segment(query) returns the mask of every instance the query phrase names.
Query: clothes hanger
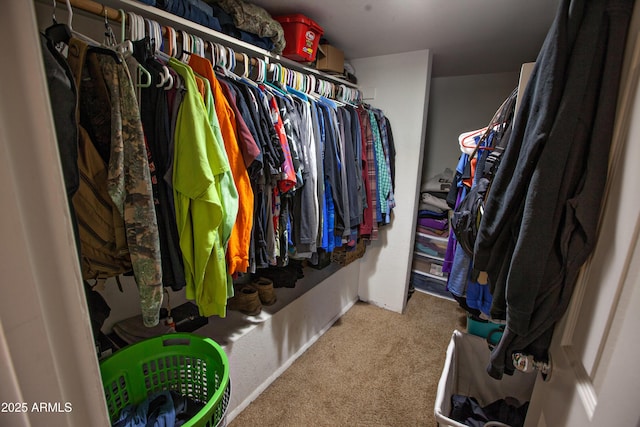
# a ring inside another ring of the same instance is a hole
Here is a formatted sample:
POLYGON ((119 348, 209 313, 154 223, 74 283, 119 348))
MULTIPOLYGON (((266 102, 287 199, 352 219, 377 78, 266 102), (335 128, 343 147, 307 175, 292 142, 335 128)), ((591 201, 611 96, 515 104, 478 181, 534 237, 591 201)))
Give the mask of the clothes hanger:
POLYGON ((348 97, 348 101, 353 104, 357 105, 358 101, 358 90, 353 88, 349 88, 345 86, 346 90, 347 88, 348 97))
POLYGON ((322 94, 325 98, 329 98, 330 96, 330 89, 329 84, 327 81, 323 80, 321 80, 322 88, 322 94))
MULTIPOLYGON (((134 17, 136 15, 132 12, 127 12, 128 19, 129 25, 129 40, 130 40, 134 41, 136 36, 137 36, 135 27, 137 23, 134 17)), ((125 37, 123 37, 122 40, 125 40, 125 37)), ((124 24, 122 28, 125 28, 124 24)))
POLYGON ((68 24, 58 23, 55 14, 56 6, 57 8, 56 0, 53 0, 52 21, 52 25, 48 27, 45 31, 45 35, 54 45, 67 44, 72 36, 71 29, 68 24))
POLYGON ((177 45, 180 46, 181 50, 178 57, 183 63, 188 63, 189 57, 192 51, 191 50, 190 42, 191 40, 187 32, 183 30, 177 30, 177 33, 181 35, 181 44, 177 45))
POLYGON ((70 2, 70 0, 66 0, 66 4, 68 15, 67 20, 67 24, 70 30, 73 31, 72 24, 73 15, 73 11, 70 2))
POLYGON ((227 74, 227 65, 228 61, 227 56, 227 49, 220 44, 216 43, 215 45, 216 51, 216 62, 214 65, 215 70, 219 73, 225 75, 227 74))
POLYGON ((172 27, 166 26, 165 30, 167 37, 167 51, 161 50, 161 52, 165 53, 170 57, 175 57, 177 54, 177 33, 172 27))
POLYGON ((257 83, 264 83, 267 72, 267 65, 266 61, 260 58, 255 58, 257 66, 257 74, 256 79, 255 79, 257 83))
POLYGON ((240 75, 241 81, 257 89, 259 88, 257 84, 253 81, 250 78, 250 70, 251 60, 247 54, 246 53, 242 53, 243 63, 244 66, 242 74, 240 75))
POLYGON ((240 81, 250 85, 255 88, 258 88, 257 84, 249 79, 249 73, 250 59, 247 54, 241 53, 243 65, 242 73, 239 75, 235 73, 235 69, 237 66, 237 61, 235 52, 232 48, 228 48, 228 55, 230 59, 230 63, 227 72, 228 76, 238 81, 240 81))
POLYGON ((221 66, 222 62, 226 60, 222 57, 222 51, 221 53, 220 45, 216 43, 211 43, 213 51, 212 55, 214 59, 214 62, 212 63, 214 68, 221 66))
POLYGON ((204 57, 205 55, 206 46, 205 42, 202 38, 198 36, 194 36, 196 43, 198 54, 200 56, 204 57))
POLYGON ((352 103, 352 90, 345 85, 341 84, 342 85, 339 85, 337 97, 339 98, 339 100, 345 104, 355 108, 357 106, 352 103))
POLYGON ((308 76, 309 80, 308 91, 308 95, 312 97, 315 101, 317 101, 321 95, 318 93, 317 89, 318 79, 313 75, 309 74, 308 76))
POLYGON ((329 91, 328 84, 325 80, 319 79, 318 80, 318 92, 322 98, 323 97, 328 98, 329 94, 329 91))
MULTIPOLYGON (((145 19, 146 27, 146 32, 149 37, 149 54, 144 56, 148 59, 152 57, 155 58, 156 52, 161 49, 163 42, 161 27, 157 22, 149 19, 145 19)), ((161 63, 162 71, 157 74, 160 79, 158 83, 154 86, 158 88, 162 87, 166 90, 171 87, 167 87, 167 83, 172 84, 173 77, 169 74, 167 66, 161 63)))
MULTIPOLYGON (((161 50, 165 43, 162 37, 162 28, 158 22, 148 19, 144 19, 136 14, 130 13, 131 23, 130 28, 131 38, 142 40, 149 35, 149 53, 148 57, 152 57, 157 61, 161 71, 158 71, 159 82, 154 86, 159 88, 163 87, 165 91, 171 89, 174 84, 174 79, 170 72, 166 64, 171 57, 167 55, 161 50)), ((166 30, 168 37, 168 49, 172 49, 171 36, 170 34, 173 29, 167 26, 166 30)), ((149 74, 149 82, 152 81, 149 74)))
POLYGON ((459 135, 458 140, 460 148, 462 152, 470 155, 475 150, 477 142, 477 137, 478 139, 487 131, 488 127, 483 127, 483 128, 466 132, 459 135))
POLYGON ((282 87, 286 86, 288 83, 289 76, 290 74, 290 70, 287 68, 283 66, 281 66, 280 80, 279 82, 282 87))
MULTIPOLYGON (((119 59, 122 54, 123 57, 127 57, 133 54, 133 46, 132 41, 123 39, 119 45, 108 20, 108 14, 106 8, 103 8, 104 12, 105 38, 105 43, 120 54, 120 55, 116 54, 119 59)), ((152 80, 151 75, 139 62, 136 67, 136 80, 135 84, 137 88, 150 87, 152 80)), ((125 27, 126 23, 125 13, 121 10, 121 23, 122 27, 125 27)), ((122 31, 122 35, 124 36, 124 31, 122 31)))
POLYGON ((260 71, 261 75, 261 82, 265 82, 267 80, 268 68, 268 62, 261 58, 257 61, 259 61, 259 66, 261 67, 260 71))
POLYGON ((235 68, 237 63, 234 50, 230 47, 229 46, 227 51, 228 59, 228 70, 233 76, 238 77, 235 73, 235 68))
POLYGON ((163 82, 162 86, 158 84, 156 87, 160 87, 164 86, 164 90, 169 90, 175 86, 176 82, 167 65, 173 57, 164 52, 160 50, 156 50, 154 54, 154 58, 161 64, 163 70, 161 76, 163 82))
POLYGON ((337 91, 336 86, 334 83, 329 82, 330 92, 330 98, 334 100, 336 100, 337 96, 336 95, 337 91))
POLYGON ((284 67, 279 63, 274 64, 269 64, 272 72, 272 81, 265 80, 264 87, 270 89, 272 93, 281 96, 286 96, 289 100, 289 95, 278 85, 276 83, 282 84, 280 80, 283 73, 284 67))
POLYGON ((287 92, 296 97, 305 101, 308 101, 309 96, 306 92, 306 75, 294 70, 288 70, 289 77, 286 79, 291 83, 286 86, 287 92))
POLYGON ((245 53, 241 53, 243 66, 243 72, 239 75, 242 77, 247 78, 249 77, 250 61, 249 56, 245 53))
MULTIPOLYGON (((152 78, 150 73, 142 64, 138 63, 136 67, 136 87, 141 88, 145 88, 150 87, 152 82, 152 78)), ((143 40, 147 35, 145 29, 145 23, 144 18, 140 16, 135 14, 131 14, 133 18, 131 22, 135 22, 135 25, 132 31, 132 40, 143 40)), ((127 54, 133 54, 133 48, 132 43, 131 45, 131 51, 127 54)), ((127 42, 123 39, 123 43, 127 42)), ((127 40, 130 44, 131 40, 127 40)))
POLYGON ((232 48, 223 46, 221 45, 217 45, 220 53, 217 71, 224 76, 232 79, 238 81, 242 81, 241 77, 234 73, 234 71, 237 62, 235 57, 235 53, 232 48))
POLYGON ((66 24, 58 23, 55 16, 56 1, 54 0, 52 16, 53 24, 45 30, 45 35, 56 45, 64 44, 68 46, 69 40, 73 37, 77 38, 88 44, 90 51, 111 56, 117 63, 121 63, 121 59, 117 53, 111 49, 106 48, 96 41, 78 32, 73 30, 72 24, 73 16, 73 11, 69 0, 66 0, 66 4, 68 15, 66 24))
MULTIPOLYGON (((112 49, 105 47, 98 42, 85 35, 74 30, 72 26, 73 14, 72 8, 70 2, 70 0, 66 0, 67 11, 68 11, 67 25, 73 37, 77 38, 83 41, 88 44, 88 51, 96 53, 111 56, 118 64, 122 64, 122 60, 118 53, 112 49)), ((106 9, 105 12, 106 15, 106 9)))
POLYGON ((292 71, 292 87, 299 91, 302 89, 302 74, 297 71, 293 70, 292 71))
POLYGON ((121 39, 120 37, 121 42, 125 40, 126 38, 126 14, 124 10, 123 9, 119 9, 120 20, 121 24, 121 39))
POLYGON ((146 31, 149 37, 151 49, 150 55, 161 65, 161 70, 158 74, 160 81, 154 86, 159 88, 161 87, 167 90, 171 89, 173 86, 173 77, 170 73, 168 67, 163 63, 157 60, 158 52, 162 52, 162 47, 164 43, 164 39, 162 37, 162 28, 158 22, 149 19, 145 19, 146 25, 146 31))
POLYGON ((170 60, 171 59, 176 59, 175 57, 171 56, 165 52, 161 51, 156 51, 156 58, 168 63, 170 60))
MULTIPOLYGON (((165 90, 169 90, 173 88, 174 83, 174 79, 170 72, 168 66, 162 63, 162 85, 165 90)), ((156 36, 161 42, 161 45, 155 44, 154 57, 159 53, 163 51, 164 40, 162 37, 162 28, 158 22, 152 20, 152 22, 156 36)))
POLYGON ((335 84, 318 78, 318 91, 321 98, 324 98, 339 106, 345 106, 346 104, 335 98, 336 91, 335 84))
POLYGON ((215 66, 216 59, 215 58, 215 47, 212 41, 206 41, 206 46, 208 46, 211 56, 210 63, 211 61, 212 66, 215 66))
POLYGON ((199 53, 199 48, 197 44, 197 40, 194 35, 190 34, 188 34, 189 40, 190 51, 193 55, 194 54, 201 56, 199 53))
POLYGON ((363 99, 363 94, 361 90, 357 89, 356 92, 356 96, 357 104, 359 105, 363 103, 364 97, 363 99))
POLYGON ((287 90, 293 83, 293 71, 279 64, 281 72, 280 75, 279 86, 286 97, 290 100, 292 99, 287 90))
POLYGON ((287 86, 294 87, 295 83, 295 75, 293 71, 289 69, 285 68, 284 67, 285 73, 284 72, 285 81, 285 85, 287 86))

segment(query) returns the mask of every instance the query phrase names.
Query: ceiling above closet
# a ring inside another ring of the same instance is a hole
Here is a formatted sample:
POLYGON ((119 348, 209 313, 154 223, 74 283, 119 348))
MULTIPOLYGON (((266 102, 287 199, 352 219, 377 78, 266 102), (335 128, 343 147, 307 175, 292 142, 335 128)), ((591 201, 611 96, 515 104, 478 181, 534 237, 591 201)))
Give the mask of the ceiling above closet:
POLYGON ((352 59, 426 49, 430 49, 433 55, 433 76, 437 77, 517 71, 522 63, 534 61, 555 14, 559 0, 319 0, 249 0, 273 14, 301 13, 311 18, 324 28, 325 36, 330 43, 343 50, 346 58, 352 59))

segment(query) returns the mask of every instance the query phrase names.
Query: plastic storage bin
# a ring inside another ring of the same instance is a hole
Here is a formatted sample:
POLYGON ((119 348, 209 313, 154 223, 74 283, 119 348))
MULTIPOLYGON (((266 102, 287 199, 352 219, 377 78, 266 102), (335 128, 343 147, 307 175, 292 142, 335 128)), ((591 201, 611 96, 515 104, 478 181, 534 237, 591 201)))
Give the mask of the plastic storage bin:
POLYGON ((447 249, 448 242, 448 238, 439 237, 431 236, 421 233, 417 233, 415 237, 414 250, 419 253, 439 258, 444 259, 447 249))
POLYGON ((176 333, 148 339, 124 348, 100 363, 101 373, 109 415, 112 422, 126 406, 143 402, 151 394, 159 391, 173 390, 194 400, 204 404, 203 408, 184 425, 189 427, 202 426, 213 426, 224 424, 225 417, 230 395, 229 366, 227 356, 219 345, 210 339, 187 333, 176 333))
POLYGON ((485 406, 499 399, 513 397, 519 400, 521 404, 530 400, 537 374, 531 373, 526 374, 516 370, 512 376, 506 375, 499 381, 487 375, 486 368, 489 362, 490 352, 485 339, 455 330, 453 334, 446 353, 446 359, 437 390, 434 410, 434 414, 439 426, 465 427, 466 426, 450 418, 451 408, 451 397, 456 394, 475 397, 481 406, 485 406))
POLYGON ((323 33, 323 28, 311 19, 301 14, 294 14, 290 15, 276 16, 273 18, 280 23, 283 29, 285 37, 286 45, 282 54, 284 56, 295 61, 304 62, 311 62, 315 60, 318 44, 323 33))

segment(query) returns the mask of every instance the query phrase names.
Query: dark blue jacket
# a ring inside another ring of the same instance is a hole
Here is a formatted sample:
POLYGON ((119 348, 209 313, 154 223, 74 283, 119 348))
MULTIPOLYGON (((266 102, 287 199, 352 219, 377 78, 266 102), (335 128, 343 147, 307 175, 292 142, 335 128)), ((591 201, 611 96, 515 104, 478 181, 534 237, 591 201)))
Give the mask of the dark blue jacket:
POLYGON ((515 351, 525 351, 540 360, 545 360, 555 324, 566 311, 579 270, 594 247, 601 201, 604 189, 623 54, 633 0, 563 0, 541 50, 515 119, 514 127, 488 197, 475 248, 475 268, 488 272, 494 299, 491 316, 507 320, 507 330, 493 353, 488 371, 495 379, 514 370, 510 355, 515 351))

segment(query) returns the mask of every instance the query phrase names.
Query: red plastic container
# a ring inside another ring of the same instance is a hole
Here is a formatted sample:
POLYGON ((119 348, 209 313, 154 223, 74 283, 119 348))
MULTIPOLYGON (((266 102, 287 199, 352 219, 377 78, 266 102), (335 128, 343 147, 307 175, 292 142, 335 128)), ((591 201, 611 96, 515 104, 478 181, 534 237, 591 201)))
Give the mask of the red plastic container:
POLYGON ((282 54, 284 57, 301 62, 311 62, 315 60, 318 44, 323 33, 323 28, 309 18, 301 14, 293 14, 291 15, 275 16, 274 19, 280 23, 283 28, 286 42, 286 46, 282 54))

